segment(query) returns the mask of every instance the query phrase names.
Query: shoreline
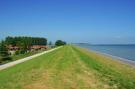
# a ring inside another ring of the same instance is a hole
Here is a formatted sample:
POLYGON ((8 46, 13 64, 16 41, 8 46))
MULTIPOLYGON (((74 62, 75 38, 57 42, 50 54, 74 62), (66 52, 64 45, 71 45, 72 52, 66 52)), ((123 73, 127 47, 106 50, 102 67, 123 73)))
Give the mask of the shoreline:
POLYGON ((112 58, 114 60, 116 60, 128 65, 129 65, 135 68, 135 61, 134 61, 127 59, 116 56, 109 54, 95 51, 92 50, 92 51, 105 56, 112 58))
POLYGON ((116 56, 106 53, 98 51, 97 51, 83 47, 79 46, 79 47, 84 48, 88 50, 96 53, 99 54, 112 58, 112 60, 116 60, 122 63, 126 64, 135 68, 135 61, 134 61, 120 57, 116 56))

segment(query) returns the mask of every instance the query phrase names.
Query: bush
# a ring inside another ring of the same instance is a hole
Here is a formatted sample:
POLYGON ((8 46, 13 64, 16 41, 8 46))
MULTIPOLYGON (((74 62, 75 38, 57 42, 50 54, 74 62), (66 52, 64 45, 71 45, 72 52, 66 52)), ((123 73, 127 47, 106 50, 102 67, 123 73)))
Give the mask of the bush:
POLYGON ((17 50, 15 53, 15 55, 19 55, 20 54, 20 50, 17 50))
POLYGON ((4 57, 0 56, 0 64, 4 62, 4 61, 11 60, 13 59, 9 56, 4 57))
POLYGON ((67 43, 61 40, 57 40, 55 43, 56 47, 57 46, 67 45, 65 44, 67 43))
POLYGON ((20 54, 22 54, 26 53, 27 50, 22 50, 24 49, 20 50, 20 54))
POLYGON ((9 56, 7 57, 2 58, 2 61, 11 60, 13 59, 9 56))

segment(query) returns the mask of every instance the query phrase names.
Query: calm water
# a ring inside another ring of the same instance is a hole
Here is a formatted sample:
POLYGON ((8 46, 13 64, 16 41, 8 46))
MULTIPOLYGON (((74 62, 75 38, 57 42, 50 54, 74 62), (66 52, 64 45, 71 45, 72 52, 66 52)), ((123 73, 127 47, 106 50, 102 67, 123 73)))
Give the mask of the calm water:
POLYGON ((97 51, 104 53, 105 53, 115 56, 123 58, 130 60, 131 60, 135 61, 135 45, 90 45, 86 44, 88 45, 84 44, 79 44, 79 46, 89 49, 97 51))

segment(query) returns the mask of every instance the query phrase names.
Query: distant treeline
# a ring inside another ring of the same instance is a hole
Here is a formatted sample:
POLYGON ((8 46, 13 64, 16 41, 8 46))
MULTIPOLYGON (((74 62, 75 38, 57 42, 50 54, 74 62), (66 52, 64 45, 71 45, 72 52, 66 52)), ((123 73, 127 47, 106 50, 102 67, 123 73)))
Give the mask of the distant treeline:
POLYGON ((47 39, 46 38, 34 37, 21 37, 23 36, 14 37, 8 36, 7 38, 6 36, 5 43, 8 45, 16 46, 25 45, 29 46, 34 45, 47 45, 47 39))

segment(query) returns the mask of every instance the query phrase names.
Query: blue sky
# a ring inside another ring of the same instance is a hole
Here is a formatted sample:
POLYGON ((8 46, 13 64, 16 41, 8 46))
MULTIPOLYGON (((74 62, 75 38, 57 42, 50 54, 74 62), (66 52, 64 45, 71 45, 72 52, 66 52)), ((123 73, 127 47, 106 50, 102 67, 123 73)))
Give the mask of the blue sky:
POLYGON ((68 42, 86 42, 98 44, 126 44, 135 43, 135 1, 133 0, 0 0, 0 39, 2 39, 7 36, 29 36, 46 37, 50 40, 53 41, 60 39, 64 40, 68 42))

